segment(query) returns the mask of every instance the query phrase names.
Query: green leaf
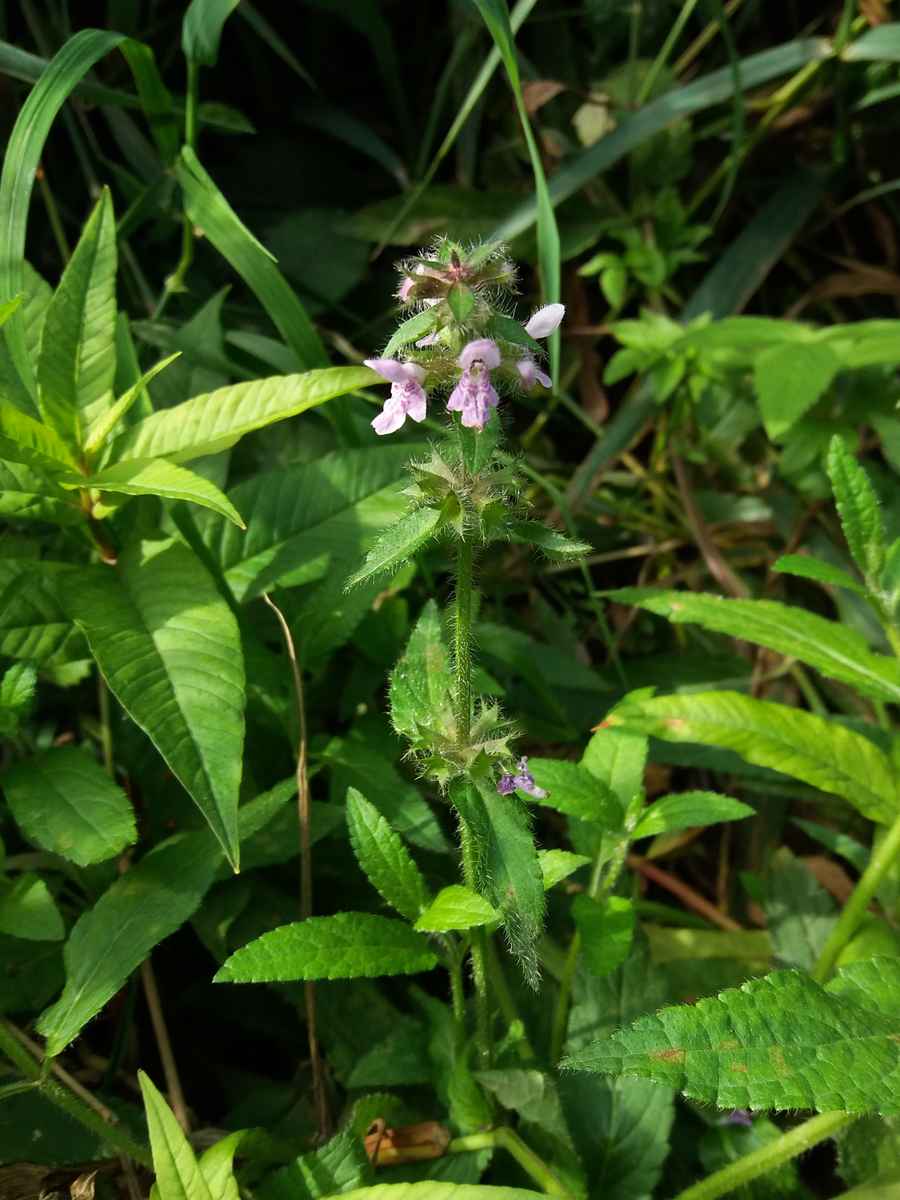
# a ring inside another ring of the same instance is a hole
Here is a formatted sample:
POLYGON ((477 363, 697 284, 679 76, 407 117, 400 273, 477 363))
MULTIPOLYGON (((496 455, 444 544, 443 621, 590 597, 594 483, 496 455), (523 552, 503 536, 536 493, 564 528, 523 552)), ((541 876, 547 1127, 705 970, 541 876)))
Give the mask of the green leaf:
POLYGON ((614 728, 607 728, 604 721, 595 732, 584 752, 581 763, 582 768, 590 773, 617 801, 623 812, 627 809, 635 796, 643 793, 643 782, 648 752, 648 738, 614 728))
POLYGON ((551 558, 564 561, 582 556, 591 550, 591 545, 573 539, 536 521, 514 521, 509 524, 510 539, 513 543, 530 545, 541 550, 551 558))
POLYGON ((240 1200, 240 1194, 233 1170, 233 1159, 236 1151, 247 1134, 248 1130, 240 1130, 226 1136, 211 1146, 201 1155, 198 1164, 201 1173, 213 1200, 240 1200))
POLYGON ((397 1184, 383 1184, 342 1193, 347 1200, 537 1200, 543 1193, 520 1188, 493 1185, 457 1184, 430 1180, 413 1183, 397 1184))
MULTIPOLYGON (((304 368, 325 367, 328 357, 306 310, 269 253, 244 225, 201 164, 190 147, 184 146, 175 166, 175 174, 184 194, 185 211, 190 220, 201 227, 205 235, 255 294, 287 344, 295 352, 304 368)), ((354 368, 334 368, 348 371, 354 368)), ((223 0, 211 0, 213 4, 223 0)))
POLYGON ((12 815, 27 839, 36 845, 82 866, 111 858, 136 840, 134 816, 129 799, 90 755, 75 747, 64 746, 50 748, 14 765, 3 777, 2 783, 12 815))
POLYGON ((438 315, 434 306, 425 309, 402 322, 390 339, 385 348, 383 357, 392 357, 401 349, 432 331, 437 323, 438 315))
POLYGON ((403 654, 391 675, 389 694, 391 718, 395 731, 415 744, 420 740, 424 731, 438 731, 448 737, 455 729, 451 700, 452 686, 449 658, 439 610, 434 600, 429 600, 423 609, 403 654))
POLYGON ((0 303, 0 327, 2 327, 16 311, 23 302, 25 298, 25 293, 20 294, 5 302, 0 303))
POLYGON ((791 428, 828 389, 841 365, 839 358, 828 344, 812 342, 799 343, 795 342, 769 348, 756 356, 754 364, 754 379, 761 413, 767 434, 772 440, 780 440, 791 428))
POLYGON ((582 867, 591 863, 591 858, 586 856, 559 849, 538 850, 538 857, 545 890, 550 889, 582 867))
POLYGON ((71 452, 53 428, 38 421, 11 405, 0 401, 0 453, 7 461, 21 463, 38 469, 52 476, 71 471, 75 463, 71 452))
POLYGON ((900 697, 900 667, 894 659, 872 653, 863 637, 854 629, 809 612, 773 601, 732 599, 699 593, 636 588, 625 588, 607 594, 619 603, 632 604, 665 617, 674 624, 699 624, 704 628, 756 643, 807 663, 829 677, 851 685, 872 698, 896 702, 900 697))
POLYGON ((463 324, 468 318, 473 310, 475 303, 474 293, 466 285, 459 283, 453 283, 447 295, 447 302, 456 321, 463 324))
POLYGON ((604 783, 582 765, 556 759, 529 758, 529 768, 538 786, 547 790, 548 795, 538 803, 579 819, 597 823, 608 829, 617 828, 621 822, 621 814, 618 803, 604 783))
POLYGON ((854 838, 842 832, 817 823, 794 817, 790 821, 806 833, 809 837, 823 845, 833 853, 842 857, 853 866, 855 870, 861 874, 868 864, 869 850, 854 838))
POLYGON ((138 400, 145 396, 147 386, 156 376, 181 355, 180 350, 163 359, 148 370, 117 399, 113 405, 93 422, 88 430, 84 443, 85 454, 90 456, 96 453, 138 400))
POLYGON ((7 455, 5 462, 0 457, 0 516, 16 521, 29 520, 49 522, 62 526, 82 523, 84 515, 76 498, 65 492, 47 476, 26 465, 10 461, 7 455))
POLYGON ((347 585, 348 589, 376 576, 394 571, 412 556, 438 533, 446 521, 443 511, 424 507, 407 514, 382 533, 369 551, 362 566, 349 579, 347 585))
POLYGON ((66 982, 61 998, 41 1015, 36 1028, 47 1038, 47 1054, 52 1057, 60 1053, 116 993, 157 943, 170 935, 192 916, 211 884, 221 856, 211 836, 205 833, 176 837, 157 846, 108 888, 94 906, 79 917, 65 945, 66 982))
POLYGON ((199 63, 208 66, 214 66, 217 60, 220 40, 223 26, 228 17, 237 6, 239 0, 191 0, 182 21, 182 50, 189 62, 199 63))
POLYGON ((819 582, 825 585, 841 587, 863 596, 867 593, 865 588, 847 572, 831 564, 804 554, 790 554, 779 557, 772 565, 772 569, 781 573, 789 574, 819 582))
POLYGON ((267 426, 373 382, 374 372, 365 367, 337 367, 284 376, 276 376, 227 386, 155 413, 132 426, 114 439, 110 451, 111 462, 163 457, 179 462, 216 453, 233 445, 249 432, 267 426))
POLYGON ((145 1072, 138 1070, 138 1077, 144 1102, 159 1200, 221 1200, 221 1193, 214 1196, 207 1184, 185 1135, 165 1100, 145 1072))
POLYGON ((449 885, 441 890, 415 923, 415 929, 427 932, 447 932, 453 930, 463 930, 501 920, 501 915, 483 896, 462 885, 449 885))
POLYGON ((885 531, 879 501, 866 473, 849 451, 843 439, 836 435, 830 443, 827 465, 844 534, 853 557, 865 578, 877 581, 884 563, 886 548, 885 531))
POLYGON ((363 1138, 354 1128, 343 1128, 324 1145, 298 1157, 292 1162, 265 1178, 255 1191, 260 1200, 321 1200, 325 1197, 340 1195, 366 1182, 373 1174, 373 1168, 367 1157, 363 1138))
POLYGON ((0 734, 10 735, 16 732, 21 722, 28 714, 33 704, 36 689, 37 671, 31 663, 14 663, 4 673, 0 681, 0 734))
POLYGON ((65 936, 65 925, 44 880, 35 874, 27 873, 19 876, 14 882, 0 884, 0 932, 19 938, 36 941, 61 941, 65 936))
POLYGON ((572 1069, 649 1078, 680 1090, 688 1097, 725 1108, 835 1110, 886 1115, 900 1113, 900 1086, 897 1079, 897 1041, 900 1034, 900 958, 877 958, 843 968, 825 989, 797 971, 777 972, 688 1006, 665 1008, 655 1016, 645 1017, 568 1060, 564 1065, 572 1069))
POLYGON ((104 189, 83 231, 46 313, 37 368, 38 400, 44 419, 71 443, 82 446, 89 426, 101 418, 113 403, 113 383, 116 365, 115 344, 116 303, 115 286, 117 264, 115 222, 109 191, 104 189))
POLYGON ((764 911, 777 965, 812 972, 836 920, 835 903, 803 863, 797 860, 785 846, 775 853, 765 884, 764 911))
POLYGON ((354 788, 350 788, 347 794, 346 813, 352 847, 360 866, 383 899, 409 921, 414 921, 429 903, 429 891, 422 875, 401 839, 377 809, 354 788))
POLYGON ((142 542, 122 555, 115 572, 106 567, 84 572, 65 598, 69 612, 84 633, 108 686, 133 720, 144 730, 200 809, 236 868, 239 856, 236 819, 241 772, 244 728, 244 674, 240 635, 235 617, 195 555, 176 541, 142 542))
POLYGON ((572 907, 572 916, 581 938, 582 950, 587 968, 592 975, 601 977, 614 971, 622 965, 629 955, 634 935, 636 916, 632 902, 625 897, 611 896, 600 902, 583 893, 575 896, 572 907))
POLYGON ((399 920, 368 913, 342 912, 331 916, 316 917, 283 926, 261 936, 231 955, 215 976, 213 981, 238 983, 330 979, 373 978, 387 975, 410 974, 432 969, 438 961, 424 937, 399 920))
MULTIPOLYGON (((62 606, 59 596, 60 584, 48 561, 0 559, 0 653, 10 657, 29 660, 41 666, 50 660, 68 656, 67 652, 78 648, 82 640, 62 606)), ((68 563, 59 574, 66 575, 72 570, 68 563)))
POLYGON ((726 821, 738 820, 754 815, 754 809, 750 806, 725 795, 704 791, 690 791, 665 796, 657 800, 643 812, 637 825, 630 835, 633 840, 726 821))
POLYGON ((169 500, 184 500, 209 508, 232 522, 242 530, 246 527, 240 515, 225 495, 212 483, 202 476, 161 458, 130 459, 105 468, 75 484, 63 484, 68 487, 76 486, 94 488, 103 492, 119 493, 130 496, 153 495, 169 500))
POLYGON ((667 741, 712 745, 734 750, 749 763, 773 769, 846 799, 869 819, 889 823, 897 814, 897 786, 889 760, 869 739, 837 723, 808 712, 726 691, 662 697, 624 704, 607 720, 667 741))

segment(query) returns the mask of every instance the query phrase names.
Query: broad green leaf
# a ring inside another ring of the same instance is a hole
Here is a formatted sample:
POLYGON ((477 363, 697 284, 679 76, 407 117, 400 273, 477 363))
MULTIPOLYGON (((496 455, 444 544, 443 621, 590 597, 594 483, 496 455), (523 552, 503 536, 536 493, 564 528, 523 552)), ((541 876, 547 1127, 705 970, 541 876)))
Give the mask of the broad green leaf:
POLYGON ((228 17, 237 6, 239 0, 191 0, 182 20, 182 50, 189 61, 213 67, 217 60, 220 40, 223 26, 228 17))
POLYGON ((791 428, 828 389, 841 365, 840 360, 831 347, 824 343, 808 342, 794 342, 770 347, 754 358, 754 379, 761 413, 767 434, 772 440, 780 440, 791 428))
POLYGON ((558 849, 538 850, 538 857, 545 890, 548 890, 584 866, 589 865, 592 860, 587 856, 558 849))
POLYGON ((175 541, 140 543, 123 554, 116 569, 98 568, 83 572, 65 599, 69 612, 86 636, 92 652, 110 688, 132 719, 145 731, 206 818, 235 868, 239 857, 236 816, 241 775, 244 726, 244 672, 240 636, 235 617, 194 553, 175 541))
POLYGON ((117 263, 115 221, 109 191, 104 189, 89 219, 50 304, 44 324, 37 373, 39 405, 46 421, 70 442, 82 446, 88 429, 112 405, 115 370, 115 328, 116 318, 115 285, 117 263))
POLYGON ((145 1072, 139 1070, 138 1077, 144 1102, 159 1200, 224 1200, 221 1193, 214 1195, 208 1186, 190 1145, 168 1104, 145 1072))
POLYGON ((697 743, 732 749, 752 764, 776 770, 825 791, 841 796, 870 819, 890 823, 898 810, 897 784, 888 758, 866 737, 826 718, 780 704, 758 700, 733 692, 709 692, 656 698, 624 704, 607 720, 667 741, 697 743))
POLYGON ((0 884, 0 932, 19 938, 36 941, 61 941, 65 936, 65 925, 44 880, 34 873, 21 874, 14 882, 0 884))
POLYGON ((601 824, 606 828, 618 828, 621 821, 621 813, 618 803, 604 783, 582 765, 558 759, 529 758, 529 768, 538 786, 547 790, 548 795, 539 801, 541 805, 552 808, 571 816, 601 824))
POLYGON ((863 637, 854 629, 809 612, 773 601, 732 599, 699 593, 636 588, 625 588, 608 594, 619 603, 631 604, 666 617, 674 624, 699 624, 704 628, 756 643, 807 663, 828 676, 855 687, 865 695, 878 699, 897 702, 900 698, 900 667, 894 659, 872 653, 863 637))
POLYGON ((850 452, 842 438, 836 435, 830 443, 827 465, 844 534, 853 557, 866 579, 877 580, 884 562, 886 543, 884 525, 878 498, 865 472, 850 452))
POLYGON ((584 752, 580 765, 602 784, 617 801, 622 811, 626 810, 636 795, 642 794, 644 777, 648 753, 648 738, 621 730, 607 727, 604 721, 595 731, 584 752))
POLYGON ((134 842, 137 836, 132 808, 128 798, 90 755, 75 747, 61 746, 48 749, 16 764, 2 776, 2 783, 12 815, 28 840, 81 866, 106 860, 134 842))
POLYGON ((625 897, 610 896, 604 901, 598 901, 583 893, 575 896, 572 907, 572 917, 581 936, 581 948, 588 971, 593 975, 601 977, 610 973, 620 967, 628 957, 634 935, 636 916, 632 902, 625 897))
MULTIPOLYGON (((204 168, 191 148, 185 145, 175 166, 175 174, 184 194, 185 211, 190 220, 202 228, 205 235, 255 294, 277 328, 285 343, 294 350, 304 368, 324 367, 329 359, 304 307, 269 253, 247 229, 204 168)), ((333 368, 352 372, 353 368, 333 368)), ((363 382, 373 382, 372 375, 363 382)), ((221 4, 223 0, 209 0, 221 4)))
POLYGON ((373 1167, 366 1154, 363 1137, 353 1127, 345 1127, 332 1137, 326 1144, 304 1154, 268 1176, 254 1190, 260 1200, 320 1200, 325 1197, 336 1196, 367 1182, 373 1175, 373 1167))
POLYGON ((147 386, 156 376, 181 355, 180 350, 163 359, 148 370, 117 399, 114 404, 90 425, 84 443, 84 451, 90 457, 100 449, 119 423, 128 413, 137 401, 145 395, 147 386))
POLYGON ((427 932, 446 932, 454 930, 463 930, 501 920, 501 914, 480 894, 462 885, 449 885, 441 890, 415 922, 415 929, 427 932))
POLYGON ((456 1184, 430 1180, 415 1183, 383 1184, 342 1193, 348 1200, 535 1200, 545 1194, 530 1190, 496 1185, 456 1184))
POLYGON ((514 521, 509 526, 510 540, 515 543, 530 545, 542 551, 552 559, 566 560, 580 557, 589 552, 591 548, 589 544, 575 540, 536 521, 514 521))
POLYGON ((350 788, 347 794, 346 813, 352 847, 360 866, 383 899, 409 921, 414 921, 429 903, 429 892, 424 879, 402 840, 379 811, 354 788, 350 788))
POLYGON ((47 1054, 52 1057, 58 1054, 76 1037, 85 1024, 101 1010, 156 945, 190 918, 211 884, 221 856, 210 834, 203 833, 173 838, 157 846, 107 889, 96 904, 80 916, 65 945, 66 984, 59 1000, 41 1015, 37 1028, 47 1039, 47 1054))
POLYGON ((0 402, 0 453, 5 460, 24 464, 53 475, 69 472, 75 464, 71 452, 53 428, 36 420, 12 405, 0 402))
POLYGON ((215 485, 202 476, 162 458, 148 459, 130 459, 105 468, 75 484, 64 484, 64 486, 80 486, 130 496, 155 495, 164 499, 188 501, 213 510, 242 529, 246 528, 241 516, 228 499, 215 485))
POLYGON ((186 401, 174 407, 156 412, 120 434, 111 444, 110 461, 115 463, 126 460, 163 457, 180 462, 215 453, 233 445, 247 433, 294 415, 373 382, 377 376, 367 367, 337 367, 284 376, 278 376, 231 385, 186 401))
POLYGON ((575 1055, 563 1065, 572 1069, 645 1077, 673 1087, 689 1097, 724 1108, 833 1110, 890 1115, 900 1113, 900 1086, 896 1048, 900 1030, 900 958, 878 958, 845 966, 825 989, 795 970, 777 972, 688 1006, 666 1008, 654 1016, 640 1018, 633 1025, 575 1055))
POLYGON ((860 595, 865 595, 865 588, 847 572, 831 564, 804 554, 791 554, 781 556, 772 566, 772 570, 813 580, 829 586, 841 587, 860 595))
POLYGON ((445 521, 444 512, 428 507, 424 507, 407 514, 382 533, 369 551, 362 566, 348 580, 348 589, 367 580, 395 570, 410 558, 439 532, 445 521))
POLYGON ((233 1170, 233 1159, 236 1151, 247 1134, 247 1130, 240 1130, 226 1136, 207 1149, 201 1156, 198 1163, 199 1169, 213 1200, 240 1200, 240 1194, 233 1170))
MULTIPOLYGON (((29 660, 40 666, 55 658, 68 657, 70 649, 83 650, 83 640, 62 606, 60 598, 60 584, 45 561, 0 559, 0 654, 13 658, 29 660)), ((67 563, 63 576, 71 571, 67 563)))
POLYGON ((239 983, 329 979, 374 978, 386 975, 411 974, 432 969, 438 961, 425 938, 404 922, 376 914, 343 912, 330 916, 309 918, 304 921, 282 926, 256 939, 233 954, 218 971, 213 981, 239 983))
POLYGON ((750 806, 725 795, 704 791, 691 791, 662 797, 644 810, 637 825, 630 835, 633 840, 700 826, 741 819, 754 815, 754 809, 750 806))
POLYGON ((428 729, 446 735, 452 734, 455 727, 451 703, 452 683, 448 653, 439 610, 434 600, 429 600, 421 613, 404 652, 391 676, 389 693, 391 718, 395 730, 415 744, 428 729))

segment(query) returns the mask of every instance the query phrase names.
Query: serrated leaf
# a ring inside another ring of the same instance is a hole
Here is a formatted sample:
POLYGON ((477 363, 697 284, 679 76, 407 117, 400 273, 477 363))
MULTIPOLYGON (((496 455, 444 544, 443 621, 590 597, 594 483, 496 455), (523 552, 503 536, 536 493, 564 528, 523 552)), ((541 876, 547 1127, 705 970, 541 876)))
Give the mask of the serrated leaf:
POLYGON ((802 610, 773 601, 732 599, 699 593, 624 588, 608 594, 619 603, 632 604, 665 617, 675 624, 699 624, 704 628, 756 643, 807 663, 827 676, 849 684, 871 698, 896 702, 900 697, 900 667, 894 659, 872 653, 863 637, 852 628, 802 610))
POLYGON ((230 385, 190 399, 176 406, 156 412, 124 431, 112 442, 109 455, 112 463, 127 460, 165 457, 175 462, 184 462, 229 448, 249 432, 272 424, 377 381, 377 375, 368 368, 352 366, 313 370, 300 374, 277 376, 230 385))
POLYGON ((117 260, 115 222, 109 190, 104 189, 83 231, 46 313, 37 367, 38 401, 45 420, 74 445, 82 445, 88 428, 112 404, 115 369, 115 284, 117 260))
POLYGON ((451 699, 452 685, 448 651, 445 640, 439 610, 435 601, 431 600, 424 607, 414 628, 404 652, 391 675, 389 694, 391 719, 396 731, 414 743, 419 739, 422 728, 448 733, 454 729, 451 699))
POLYGON ((513 543, 530 545, 541 550, 553 559, 567 560, 580 557, 589 552, 592 548, 588 543, 577 541, 536 521, 512 521, 508 527, 510 539, 513 543))
POLYGON ((897 1042, 900 1035, 900 958, 879 958, 845 966, 825 989, 800 972, 780 971, 686 1006, 665 1008, 655 1016, 645 1017, 569 1059, 564 1065, 572 1069, 645 1077, 671 1086, 691 1098, 724 1108, 833 1110, 890 1115, 900 1112, 900 1083, 897 1066, 897 1042))
POLYGON ((74 747, 63 746, 48 749, 14 765, 1 779, 12 815, 27 839, 36 845, 82 866, 108 859, 135 841, 137 835, 132 808, 128 798, 90 755, 74 747))
POLYGON ((399 350, 429 333, 433 330, 437 322, 438 316, 434 306, 426 308, 403 321, 393 334, 384 350, 383 357, 393 357, 399 350))
POLYGON ((598 901, 583 893, 575 896, 572 907, 572 916, 581 937, 582 952, 588 971, 595 976, 602 977, 614 971, 624 963, 628 956, 634 935, 636 916, 632 902, 624 897, 610 896, 604 901, 598 901))
POLYGON ((754 809, 750 806, 725 795, 703 791, 691 791, 662 797, 644 810, 637 825, 631 834, 633 840, 689 828, 742 819, 754 815, 754 809))
POLYGON ((368 553, 362 566, 349 579, 347 585, 348 589, 374 577, 394 571, 436 535, 445 522, 444 512, 428 507, 424 507, 407 514, 380 535, 368 553))
POLYGON ((454 930, 463 930, 501 920, 501 914, 480 894, 462 885, 449 885, 441 890, 415 922, 415 929, 427 932, 446 932, 454 930))
POLYGON ((74 925, 65 946, 66 983, 60 999, 40 1016, 37 1027, 47 1040, 46 1052, 51 1058, 61 1052, 112 997, 158 942, 171 934, 191 917, 211 884, 222 857, 211 834, 203 833, 173 838, 156 847, 109 887, 92 908, 85 911, 74 925))
POLYGON ((44 880, 34 873, 21 874, 14 882, 0 884, 0 932, 19 938, 35 941, 61 941, 65 936, 65 925, 44 880))
POLYGON ((128 714, 147 734, 204 815, 234 866, 238 863, 237 808, 242 765, 245 685, 240 635, 235 617, 195 555, 177 541, 139 543, 121 557, 115 571, 103 567, 83 572, 65 597, 69 612, 84 633, 105 680, 128 714))
POLYGON ((185 1135, 164 1098, 146 1074, 139 1070, 138 1077, 144 1102, 159 1200, 221 1200, 221 1196, 214 1196, 207 1184, 185 1135))
POLYGON ((779 572, 813 580, 829 586, 837 586, 865 596, 865 588, 847 572, 827 562, 802 554, 790 554, 779 557, 772 565, 772 569, 779 572))
POLYGON ((886 550, 886 538, 879 500, 865 472, 850 452, 842 438, 837 435, 831 439, 827 461, 828 471, 844 533, 853 558, 866 578, 877 580, 883 566, 886 550))
POLYGON ((261 936, 231 955, 215 976, 214 981, 238 983, 329 979, 372 978, 388 975, 416 973, 432 969, 438 962, 425 937, 398 920, 368 913, 342 912, 328 917, 316 917, 283 926, 261 936))
POLYGON ((154 378, 182 354, 180 350, 163 359, 148 370, 133 384, 104 412, 92 423, 87 432, 84 444, 84 450, 88 457, 96 453, 138 400, 145 395, 147 386, 154 378))
POLYGON ((254 1190, 261 1200, 321 1200, 325 1197, 340 1195, 372 1178, 373 1168, 367 1157, 363 1138, 353 1128, 343 1128, 323 1146, 298 1157, 292 1162, 268 1176, 254 1190))
POLYGON ((840 360, 829 345, 819 342, 792 342, 767 348, 755 356, 754 377, 760 410, 768 436, 774 440, 782 438, 790 429, 827 390, 841 365, 840 360))
POLYGON ((352 847, 360 866, 383 899, 408 920, 414 921, 429 903, 429 891, 422 875, 401 839, 378 810, 355 789, 350 787, 347 794, 346 813, 352 847))
POLYGON ((604 783, 594 774, 581 765, 557 759, 529 758, 529 768, 538 786, 546 790, 549 794, 538 803, 579 819, 597 823, 606 828, 617 828, 621 820, 621 814, 618 803, 604 783))
POLYGON ((538 857, 545 890, 550 889, 582 867, 591 863, 591 857, 559 849, 538 850, 538 857))
POLYGON ((206 478, 162 458, 152 459, 132 459, 109 466, 73 484, 65 483, 66 487, 83 487, 130 496, 153 495, 169 500, 191 502, 213 510, 242 529, 247 528, 240 514, 224 494, 206 478))
POLYGON ((609 720, 667 741, 692 742, 732 749, 753 765, 767 767, 844 798, 866 816, 875 821, 891 822, 897 811, 897 787, 889 759, 866 737, 835 722, 808 712, 726 691, 661 697, 623 704, 609 720))

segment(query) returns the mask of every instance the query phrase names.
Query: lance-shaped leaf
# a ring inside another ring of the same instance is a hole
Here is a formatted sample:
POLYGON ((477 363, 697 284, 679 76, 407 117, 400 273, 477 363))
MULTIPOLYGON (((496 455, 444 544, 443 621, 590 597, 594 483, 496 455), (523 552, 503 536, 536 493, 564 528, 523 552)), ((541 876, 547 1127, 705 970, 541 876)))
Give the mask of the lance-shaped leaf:
POLYGON ((50 563, 30 559, 24 560, 0 559, 0 654, 14 658, 29 660, 39 665, 64 653, 67 649, 79 646, 83 650, 83 640, 60 602, 57 574, 69 574, 73 570, 68 564, 60 565, 60 572, 54 572, 50 563))
POLYGON ((13 462, 8 460, 0 462, 0 517, 16 520, 33 520, 49 522, 60 525, 70 525, 84 521, 84 514, 76 498, 65 492, 45 474, 27 465, 13 462))
POLYGON ((377 381, 377 375, 368 368, 352 366, 320 369, 298 374, 277 376, 231 385, 192 398, 178 405, 152 414, 119 435, 110 446, 110 461, 117 462, 129 459, 166 457, 178 463, 214 453, 233 445, 247 433, 300 413, 334 398, 377 381))
POLYGON ((772 565, 772 569, 778 572, 797 576, 819 582, 828 586, 837 586, 865 596, 865 588, 850 574, 828 562, 817 559, 805 554, 790 554, 779 557, 772 565))
POLYGON ((406 648, 391 676, 389 693, 391 717, 395 730, 415 743, 420 739, 423 729, 449 733, 454 729, 451 698, 452 684, 448 651, 437 604, 432 599, 425 606, 410 637, 406 648))
POLYGON ((46 313, 37 370, 39 404, 45 419, 68 440, 81 446, 89 426, 112 404, 115 367, 115 279, 117 266, 115 220, 108 189, 104 189, 89 219, 46 313))
POLYGON ((631 835, 633 840, 724 821, 738 820, 754 815, 754 808, 729 796, 705 791, 691 791, 661 797, 645 810, 631 835))
POLYGON ((853 557, 866 579, 877 579, 884 562, 886 543, 884 525, 878 498, 866 473, 853 456, 840 436, 835 435, 830 443, 827 465, 844 534, 853 557))
POLYGON ((408 560, 440 531, 446 520, 443 510, 423 507, 406 515, 382 533, 369 551, 362 566, 348 581, 348 588, 383 574, 391 573, 408 560))
POLYGON ((218 1200, 211 1190, 182 1129, 166 1101, 150 1079, 143 1071, 138 1071, 138 1078, 144 1103, 156 1181, 155 1189, 160 1200, 218 1200))
POLYGON ((0 455, 8 462, 25 464, 53 476, 73 469, 75 462, 68 448, 54 428, 36 420, 12 405, 0 401, 0 455))
POLYGON ((146 732, 206 818, 235 867, 239 859, 236 816, 241 775, 244 726, 244 671, 240 637, 235 617, 195 555, 178 542, 145 542, 124 553, 115 572, 106 567, 84 572, 67 594, 68 611, 87 637, 91 650, 110 688, 133 720, 146 732))
POLYGON ((429 892, 424 879, 400 837, 376 808, 355 789, 349 788, 347 794, 346 811, 351 843, 358 862, 370 881, 387 903, 409 920, 414 922, 429 901, 429 892))
POLYGON ((182 49, 185 55, 190 61, 209 66, 214 65, 217 59, 220 40, 223 26, 228 17, 237 5, 238 0, 191 0, 182 21, 182 49))
POLYGON ((177 351, 162 360, 149 369, 131 386, 104 412, 91 424, 85 439, 84 450, 87 455, 93 455, 99 450, 118 424, 123 419, 138 400, 144 395, 147 385, 163 370, 181 355, 182 351, 177 351))
POLYGON ((455 1184, 432 1180, 409 1184, 383 1184, 344 1192, 343 1196, 350 1200, 538 1200, 546 1194, 521 1188, 493 1185, 455 1184))
POLYGON ((836 1110, 887 1115, 900 1113, 900 1070, 896 1046, 900 1037, 900 958, 876 958, 846 966, 824 989, 800 971, 777 972, 686 1006, 664 1008, 578 1053, 564 1064, 569 1068, 649 1078, 675 1088, 691 1098, 724 1108, 836 1110))
POLYGON ((211 509, 243 529, 245 525, 239 513, 225 495, 212 483, 204 477, 164 459, 134 459, 114 464, 76 482, 65 481, 63 486, 68 488, 81 487, 130 496, 153 495, 173 501, 184 500, 211 509))
POLYGON ((889 760, 875 744, 861 734, 825 718, 776 703, 756 700, 735 692, 711 692, 646 699, 622 704, 607 721, 669 741, 712 745, 734 750, 750 763, 775 770, 846 799, 869 819, 890 823, 898 812, 897 783, 889 760))
POLYGON ((415 973, 432 969, 438 961, 425 936, 413 930, 404 922, 375 914, 342 912, 331 916, 316 917, 280 927, 258 938, 231 955, 217 973, 214 981, 234 983, 363 978, 415 973))
POLYGON ((578 541, 567 536, 536 521, 512 521, 508 527, 510 539, 514 543, 528 545, 540 550, 552 559, 565 561, 583 556, 592 549, 588 543, 578 541))
POLYGON ((449 885, 441 890, 415 923, 415 929, 430 932, 446 932, 454 930, 463 930, 501 920, 501 915, 481 894, 461 885, 449 885))
POLYGON ((384 350, 384 357, 391 357, 405 346, 427 334, 437 325, 437 314, 434 307, 429 307, 405 320, 395 331, 384 350))
POLYGON ((829 677, 851 685, 863 694, 883 701, 900 702, 900 667, 895 659, 872 653, 863 637, 853 629, 809 612, 773 601, 732 599, 698 593, 654 589, 626 588, 608 594, 618 602, 634 605, 663 616, 675 624, 699 624, 704 628, 756 643, 807 663, 829 677))

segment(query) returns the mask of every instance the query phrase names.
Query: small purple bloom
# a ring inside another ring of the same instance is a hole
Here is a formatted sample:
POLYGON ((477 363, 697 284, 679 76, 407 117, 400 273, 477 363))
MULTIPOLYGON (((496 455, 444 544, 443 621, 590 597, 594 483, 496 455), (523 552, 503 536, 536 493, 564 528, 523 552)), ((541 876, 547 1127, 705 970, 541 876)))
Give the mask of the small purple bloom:
POLYGON ((546 790, 537 786, 534 777, 528 769, 528 758, 524 756, 519 759, 515 773, 504 773, 497 782, 496 789, 499 795, 508 795, 517 790, 521 790, 535 799, 545 799, 548 794, 546 790))
POLYGON ((544 306, 535 312, 524 327, 526 332, 533 338, 540 339, 550 336, 558 327, 562 320, 565 313, 565 306, 560 303, 553 303, 544 306))
POLYGON ((536 383, 540 383, 543 388, 551 388, 552 382, 549 376, 542 370, 538 366, 534 359, 529 356, 518 360, 516 364, 524 388, 529 389, 533 388, 536 383))
POLYGON ((425 379, 425 370, 417 364, 403 362, 393 359, 367 359, 364 363, 392 384, 390 396, 384 404, 382 411, 370 424, 379 435, 391 434, 403 425, 407 416, 419 423, 426 417, 427 398, 421 382, 425 379))
POLYGON ((751 1115, 749 1111, 745 1109, 735 1109, 725 1117, 722 1123, 726 1125, 737 1125, 746 1127, 750 1127, 753 1123, 751 1115))
POLYGON ((483 338, 469 342, 463 349, 457 361, 462 370, 461 378, 451 394, 447 404, 447 411, 460 411, 463 426, 482 430, 490 415, 490 410, 498 405, 498 396, 490 380, 490 371, 500 365, 501 355, 496 343, 492 339, 483 338))

